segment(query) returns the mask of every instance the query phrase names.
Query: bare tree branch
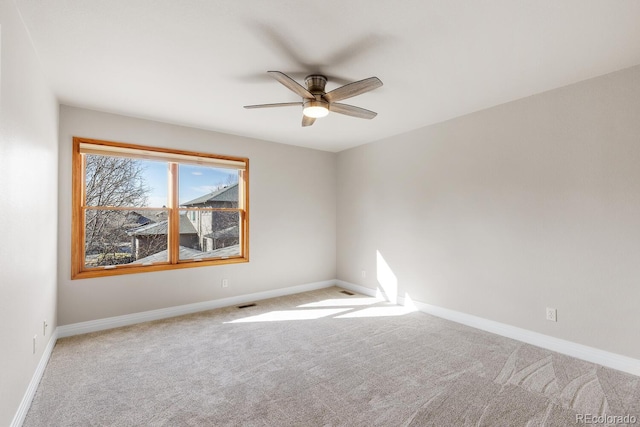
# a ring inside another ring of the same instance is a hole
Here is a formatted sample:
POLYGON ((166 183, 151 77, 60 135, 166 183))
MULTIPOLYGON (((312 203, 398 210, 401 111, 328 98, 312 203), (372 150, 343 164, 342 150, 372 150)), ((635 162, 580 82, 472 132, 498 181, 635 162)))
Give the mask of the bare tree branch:
MULTIPOLYGON (((90 206, 121 207, 131 206, 132 208, 145 206, 150 191, 144 180, 144 168, 139 160, 126 158, 96 155, 86 155, 85 183, 86 205, 90 206)), ((119 253, 123 242, 127 242, 129 238, 126 234, 126 212, 105 210, 88 210, 86 214, 85 235, 85 249, 87 253, 99 253, 102 260, 101 265, 117 263, 115 254, 119 253)))

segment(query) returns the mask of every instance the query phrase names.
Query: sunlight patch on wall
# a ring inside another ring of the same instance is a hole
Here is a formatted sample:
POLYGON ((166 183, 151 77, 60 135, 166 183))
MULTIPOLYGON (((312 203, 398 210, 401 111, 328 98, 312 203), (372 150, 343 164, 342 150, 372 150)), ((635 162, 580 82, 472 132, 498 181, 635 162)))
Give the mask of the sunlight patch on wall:
POLYGON ((404 306, 405 307, 412 310, 413 311, 418 311, 418 309, 415 304, 414 302, 408 293, 405 293, 403 304, 404 306))
POLYGON ((377 255, 377 279, 380 286, 379 291, 380 296, 384 299, 395 304, 397 302, 398 282, 397 278, 379 251, 376 251, 377 255))

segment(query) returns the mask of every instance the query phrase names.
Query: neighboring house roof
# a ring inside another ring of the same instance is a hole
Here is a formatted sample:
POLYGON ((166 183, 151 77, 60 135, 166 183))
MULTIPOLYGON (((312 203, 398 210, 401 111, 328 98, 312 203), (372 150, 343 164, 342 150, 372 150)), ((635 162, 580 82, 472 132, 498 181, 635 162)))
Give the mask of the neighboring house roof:
POLYGON ((239 227, 237 226, 233 226, 228 228, 220 230, 215 231, 204 236, 206 237, 215 239, 232 238, 238 238, 239 234, 239 227))
POLYGON ((136 211, 132 211, 127 214, 127 219, 132 227, 138 227, 153 223, 167 219, 167 212, 163 211, 144 211, 143 210, 144 214, 136 211))
POLYGON ((133 223, 135 223, 137 227, 141 226, 146 225, 155 221, 137 212, 133 211, 128 214, 127 219, 133 223))
MULTIPOLYGON (((158 235, 167 235, 168 231, 168 220, 158 222, 145 225, 128 231, 127 234, 131 236, 158 235)), ((180 235, 191 234, 197 234, 197 232, 190 220, 184 215, 180 215, 180 235)))
POLYGON ((181 204, 181 206, 185 206, 204 205, 212 204, 216 202, 238 202, 238 184, 234 184, 229 186, 192 200, 181 204))
MULTIPOLYGON (((206 252, 202 252, 198 250, 182 246, 179 249, 179 259, 199 259, 220 257, 229 256, 236 256, 240 254, 239 244, 226 247, 206 252)), ((140 259, 131 264, 137 264, 161 262, 167 262, 168 258, 167 249, 154 254, 140 259)))
POLYGON ((236 256, 240 255, 240 251, 239 244, 234 244, 236 245, 232 245, 222 248, 216 249, 211 251, 205 252, 203 258, 213 257, 232 256, 236 256))

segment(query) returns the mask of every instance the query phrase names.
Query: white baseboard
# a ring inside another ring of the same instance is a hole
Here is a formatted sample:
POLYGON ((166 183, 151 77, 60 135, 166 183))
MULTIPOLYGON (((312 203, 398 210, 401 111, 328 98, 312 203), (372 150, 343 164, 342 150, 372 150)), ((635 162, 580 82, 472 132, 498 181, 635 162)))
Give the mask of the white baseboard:
POLYGON ((340 280, 335 280, 335 284, 340 287, 355 292, 372 297, 380 299, 384 299, 380 291, 375 290, 363 286, 340 280))
POLYGON ((118 316, 60 326, 57 329, 58 337, 61 338, 93 332, 145 322, 178 316, 208 310, 236 305, 261 300, 320 289, 336 285, 336 280, 328 280, 284 288, 202 302, 118 316))
MULTIPOLYGON (((458 323, 540 347, 603 366, 640 376, 640 360, 558 338, 475 316, 413 300, 407 302, 404 297, 397 296, 399 305, 412 305, 420 311, 458 323)), ((338 286, 366 295, 380 298, 384 295, 380 291, 336 279, 338 286)))
POLYGON ((51 355, 57 341, 57 330, 54 330, 44 351, 34 373, 17 411, 10 425, 12 427, 21 427, 24 421, 30 407, 51 355))

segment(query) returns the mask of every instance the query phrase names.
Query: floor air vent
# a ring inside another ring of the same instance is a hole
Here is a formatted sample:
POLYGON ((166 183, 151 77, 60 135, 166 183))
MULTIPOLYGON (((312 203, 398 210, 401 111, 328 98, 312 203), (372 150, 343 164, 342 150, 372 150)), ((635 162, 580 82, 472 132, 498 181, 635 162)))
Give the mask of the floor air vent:
POLYGON ((345 290, 341 290, 340 292, 347 295, 356 295, 353 293, 345 290))
POLYGON ((253 307, 257 305, 255 303, 251 303, 249 304, 241 305, 236 308, 241 309, 242 309, 250 307, 253 307))

